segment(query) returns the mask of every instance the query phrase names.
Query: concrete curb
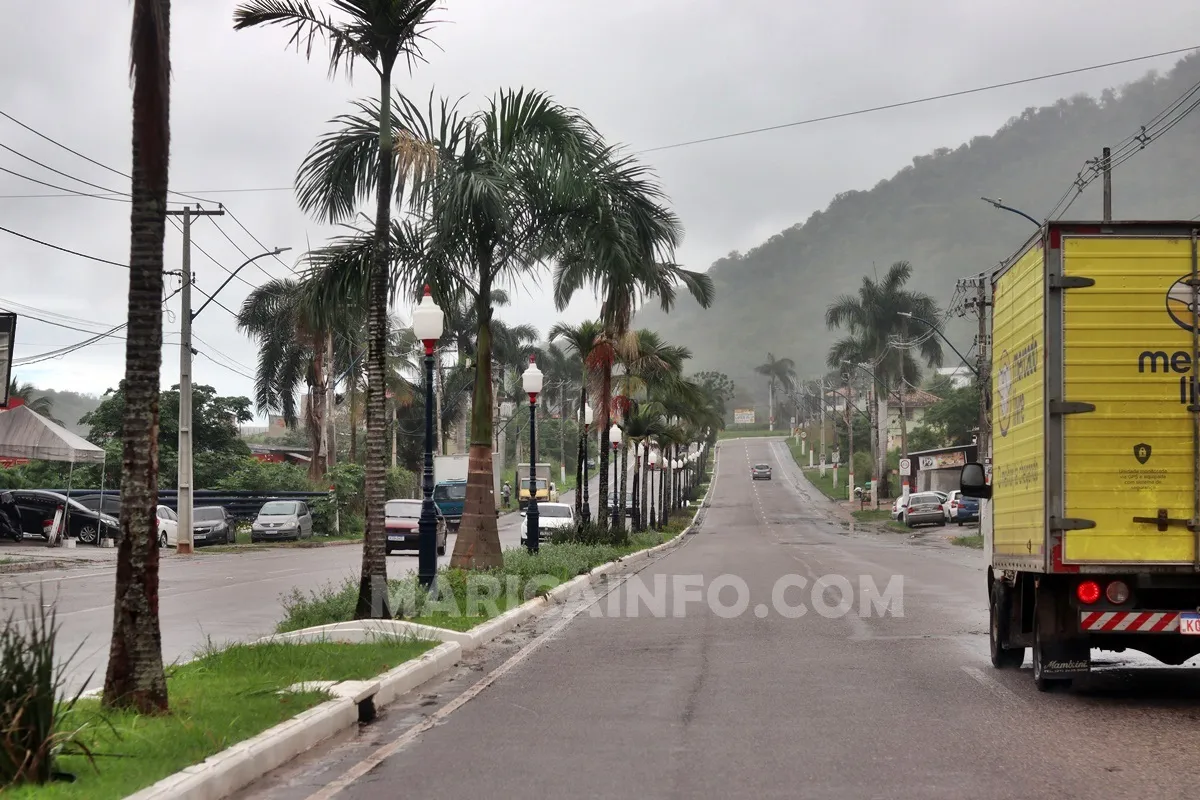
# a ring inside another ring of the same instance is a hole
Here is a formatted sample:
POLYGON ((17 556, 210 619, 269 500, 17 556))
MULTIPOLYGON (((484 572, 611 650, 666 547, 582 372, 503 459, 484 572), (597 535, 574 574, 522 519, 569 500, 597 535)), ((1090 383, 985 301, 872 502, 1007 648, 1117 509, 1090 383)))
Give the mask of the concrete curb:
MULTIPOLYGON (((238 791, 320 743, 360 722, 360 704, 370 703, 374 710, 383 707, 454 666, 463 654, 479 648, 566 599, 591 582, 621 567, 645 560, 681 543, 695 525, 690 525, 667 542, 603 564, 469 631, 460 632, 398 620, 364 620, 331 624, 261 638, 254 643, 325 641, 360 643, 387 636, 410 637, 427 641, 442 640, 440 644, 421 656, 369 681, 343 681, 347 695, 325 702, 129 796, 126 800, 219 800, 238 791)), ((706 506, 715 485, 715 461, 714 478, 696 513, 706 506)))

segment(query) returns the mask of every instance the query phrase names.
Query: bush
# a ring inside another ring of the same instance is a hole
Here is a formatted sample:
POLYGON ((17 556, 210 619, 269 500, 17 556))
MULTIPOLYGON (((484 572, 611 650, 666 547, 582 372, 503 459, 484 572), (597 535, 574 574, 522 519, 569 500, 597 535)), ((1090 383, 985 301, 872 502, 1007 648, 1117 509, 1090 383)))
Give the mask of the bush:
POLYGON ((213 488, 225 491, 251 491, 268 492, 291 491, 313 491, 313 487, 305 470, 293 464, 264 462, 253 458, 243 458, 238 467, 224 478, 218 481, 213 488))
POLYGON ((56 665, 55 654, 58 629, 55 611, 45 605, 40 596, 38 605, 26 607, 24 621, 18 621, 12 611, 0 627, 0 793, 7 787, 25 783, 42 784, 61 776, 54 769, 56 758, 62 754, 83 753, 93 764, 91 751, 77 738, 82 729, 60 729, 60 722, 76 705, 82 690, 69 700, 59 700, 70 658, 56 665))
POLYGON ((549 541, 553 544, 573 544, 611 546, 623 546, 628 543, 628 532, 622 528, 615 529, 606 526, 602 528, 599 524, 580 521, 570 527, 550 530, 549 541))
POLYGON ((398 467, 388 469, 386 483, 387 499, 397 499, 420 498, 420 475, 415 472, 398 467))

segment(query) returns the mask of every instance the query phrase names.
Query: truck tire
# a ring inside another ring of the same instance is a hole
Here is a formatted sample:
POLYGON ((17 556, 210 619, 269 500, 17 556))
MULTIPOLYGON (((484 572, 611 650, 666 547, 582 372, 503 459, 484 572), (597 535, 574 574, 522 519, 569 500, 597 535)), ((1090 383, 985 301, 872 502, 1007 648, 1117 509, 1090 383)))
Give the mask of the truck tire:
POLYGON ((989 639, 991 663, 996 669, 1019 669, 1023 663, 1025 655, 1025 647, 1008 648, 1003 645, 1009 638, 1008 624, 1009 626, 1011 596, 1007 587, 1001 582, 993 582, 989 598, 989 639))
POLYGON ((1048 692, 1068 688, 1072 682, 1070 678, 1055 678, 1047 677, 1043 670, 1044 655, 1041 644, 1042 639, 1039 622, 1035 613, 1034 631, 1032 652, 1033 670, 1033 675, 1035 686, 1039 692, 1048 692))

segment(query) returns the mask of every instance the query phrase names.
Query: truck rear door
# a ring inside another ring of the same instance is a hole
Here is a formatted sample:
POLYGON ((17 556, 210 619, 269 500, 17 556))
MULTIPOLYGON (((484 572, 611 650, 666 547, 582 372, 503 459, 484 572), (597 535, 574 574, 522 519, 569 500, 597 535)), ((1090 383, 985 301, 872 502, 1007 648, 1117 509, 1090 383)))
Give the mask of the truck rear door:
POLYGON ((1186 228, 1155 232, 1144 227, 1124 231, 1118 222, 1115 234, 1067 234, 1061 236, 1062 272, 1068 280, 1062 294, 1063 400, 1095 405, 1094 411, 1070 409, 1063 416, 1063 510, 1071 521, 1093 522, 1095 527, 1067 528, 1063 535, 1063 562, 1077 564, 1196 565, 1196 534, 1189 526, 1197 514, 1197 449, 1200 445, 1196 423, 1193 365, 1196 359, 1195 301, 1196 242, 1186 228))

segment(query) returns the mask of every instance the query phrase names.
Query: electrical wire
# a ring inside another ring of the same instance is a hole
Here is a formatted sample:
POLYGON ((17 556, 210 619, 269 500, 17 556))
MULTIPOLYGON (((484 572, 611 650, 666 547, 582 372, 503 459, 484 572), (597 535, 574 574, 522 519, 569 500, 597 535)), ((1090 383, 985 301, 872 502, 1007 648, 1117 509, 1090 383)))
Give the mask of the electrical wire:
POLYGON ((197 349, 195 352, 209 361, 214 364, 247 379, 253 381, 255 380, 254 376, 246 374, 240 370, 216 360, 203 351, 197 349))
POLYGON ((128 196, 124 197, 114 197, 98 194, 81 192, 44 181, 22 174, 4 167, 0 167, 0 172, 8 174, 24 180, 30 182, 69 193, 71 195, 118 202, 129 202, 128 196))
POLYGON ((930 96, 921 98, 817 117, 792 122, 680 142, 646 149, 642 153, 657 152, 812 124, 963 96, 1071 75, 1188 52, 1197 49, 1197 45, 1182 48, 1031 77, 930 96))
MULTIPOLYGON (((195 240, 194 234, 190 243, 191 247, 195 249, 207 258, 211 262, 227 273, 227 274, 236 278, 252 290, 258 288, 238 274, 231 270, 202 248, 195 240)), ((171 217, 167 217, 168 220, 182 236, 183 233, 183 227, 171 217)))
POLYGON ((0 231, 43 246, 93 261, 119 267, 125 269, 129 269, 128 265, 84 253, 50 243, 5 227, 0 226, 0 231))
POLYGON ((219 350, 214 346, 197 335, 193 332, 192 337, 195 341, 199 342, 211 352, 222 358, 229 363, 241 369, 253 372, 253 368, 235 359, 219 350))

